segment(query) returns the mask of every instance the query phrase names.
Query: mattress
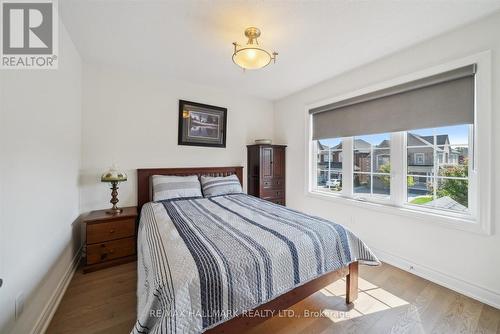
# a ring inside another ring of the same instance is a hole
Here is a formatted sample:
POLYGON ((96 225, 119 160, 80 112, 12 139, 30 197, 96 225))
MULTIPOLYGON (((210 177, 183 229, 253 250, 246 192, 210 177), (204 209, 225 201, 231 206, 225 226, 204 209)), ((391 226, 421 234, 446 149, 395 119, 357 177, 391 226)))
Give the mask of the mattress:
POLYGON ((142 207, 138 236, 138 319, 131 333, 200 333, 234 317, 257 307, 313 279, 357 261, 362 264, 375 265, 380 264, 376 257, 362 241, 342 225, 317 217, 312 216, 244 194, 234 194, 207 198, 191 198, 147 203, 142 207))

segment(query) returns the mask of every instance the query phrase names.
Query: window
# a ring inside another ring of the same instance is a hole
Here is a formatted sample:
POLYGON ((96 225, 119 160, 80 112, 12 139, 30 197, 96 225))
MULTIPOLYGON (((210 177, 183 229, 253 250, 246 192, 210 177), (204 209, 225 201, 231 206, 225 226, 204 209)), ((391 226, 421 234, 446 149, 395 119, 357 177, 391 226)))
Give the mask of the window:
POLYGON ((491 233, 492 211, 492 163, 494 156, 492 151, 491 64, 491 52, 479 54, 360 90, 306 107, 309 119, 307 151, 315 150, 309 160, 307 191, 313 194, 318 191, 344 203, 419 218, 424 222, 437 222, 468 231, 491 233), (341 147, 342 164, 337 167, 342 179, 340 188, 332 189, 319 183, 316 175, 318 168, 317 142, 322 142, 336 137, 337 149, 341 147), (378 136, 385 136, 388 146, 385 153, 381 145, 382 141, 372 140, 378 136), (375 206, 363 202, 378 202, 375 206), (415 81, 408 81, 410 76, 415 81))
POLYGON ((376 196, 382 198, 386 198, 390 196, 390 138, 388 134, 382 134, 378 135, 360 136, 354 137, 353 144, 353 194, 359 197, 376 196))
POLYGON ((414 161, 415 165, 424 165, 425 163, 425 153, 414 153, 414 161))
POLYGON ((334 138, 332 139, 328 139, 316 141, 315 146, 316 151, 315 156, 316 174, 315 189, 320 191, 333 192, 340 192, 342 189, 342 182, 343 168, 342 161, 343 157, 342 152, 342 141, 338 138, 334 138))
POLYGON ((410 131, 406 132, 407 168, 407 180, 406 184, 407 192, 407 203, 414 205, 455 212, 467 213, 469 209, 469 148, 471 125, 466 124, 461 125, 410 131), (418 155, 427 157, 428 164, 421 164, 417 158, 418 155))
POLYGON ((471 186, 475 181, 471 174, 472 148, 472 136, 473 124, 463 124, 452 126, 369 135, 329 139, 313 141, 313 145, 316 149, 312 159, 316 170, 314 190, 326 193, 341 194, 345 197, 394 205, 444 214, 449 213, 468 217, 472 215, 470 202, 471 186), (343 163, 347 155, 347 162, 343 163))

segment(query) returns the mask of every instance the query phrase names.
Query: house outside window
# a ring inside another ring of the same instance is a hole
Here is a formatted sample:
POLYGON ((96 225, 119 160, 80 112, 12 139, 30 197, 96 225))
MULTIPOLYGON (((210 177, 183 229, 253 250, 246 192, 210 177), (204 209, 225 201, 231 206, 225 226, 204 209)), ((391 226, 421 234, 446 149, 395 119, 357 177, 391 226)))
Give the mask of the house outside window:
POLYGON ((353 158, 353 191, 354 195, 361 198, 366 197, 379 196, 377 197, 385 198, 390 196, 390 134, 381 134, 379 135, 373 135, 354 137, 353 158))
POLYGON ((316 142, 316 149, 315 158, 317 181, 315 185, 315 189, 332 192, 338 192, 342 190, 342 143, 340 139, 335 139, 335 138, 316 142))
POLYGON ((469 158, 469 134, 471 125, 466 124, 440 128, 406 131, 407 143, 406 148, 408 157, 407 166, 407 202, 412 205, 419 205, 448 211, 465 213, 469 211, 469 168, 468 164, 469 158), (426 163, 421 163, 423 159, 426 163), (410 159, 413 155, 414 159, 410 159))

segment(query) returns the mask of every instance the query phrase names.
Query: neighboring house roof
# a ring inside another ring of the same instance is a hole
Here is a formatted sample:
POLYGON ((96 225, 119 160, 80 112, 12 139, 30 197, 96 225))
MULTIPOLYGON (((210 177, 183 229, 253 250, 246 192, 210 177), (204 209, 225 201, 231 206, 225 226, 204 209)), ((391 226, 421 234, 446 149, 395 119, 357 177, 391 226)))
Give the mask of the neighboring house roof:
POLYGON ((323 150, 327 149, 327 146, 323 145, 318 139, 317 143, 318 147, 319 150, 323 150))
MULTIPOLYGON (((415 146, 430 145, 434 145, 434 136, 421 136, 412 133, 408 133, 408 145, 415 146)), ((354 148, 357 150, 369 150, 371 145, 371 144, 366 141, 362 139, 354 139, 354 148)), ((442 135, 436 135, 436 141, 438 146, 449 144, 449 137, 446 133, 442 135)), ((390 148, 390 141, 386 139, 379 144, 374 147, 378 148, 390 148)), ((329 147, 325 145, 318 141, 318 148, 321 150, 327 150, 329 147)), ((342 149, 342 142, 330 148, 333 149, 342 149)))
MULTIPOLYGON (((436 145, 444 145, 449 144, 449 139, 448 135, 444 134, 446 135, 437 135, 436 137, 436 141, 437 141, 436 145)), ((434 136, 421 136, 424 140, 432 144, 434 144, 434 136)))
POLYGON ((355 139, 354 142, 354 149, 359 150, 370 150, 371 146, 372 145, 364 140, 360 139, 355 139))
MULTIPOLYGON (((362 139, 355 139, 354 142, 354 149, 359 150, 364 150, 369 151, 371 146, 371 144, 366 141, 362 139)), ((390 142, 387 140, 383 140, 380 144, 375 147, 380 148, 387 148, 390 146, 390 142)), ((318 149, 323 150, 327 150, 328 146, 325 145, 318 141, 318 149)), ((330 148, 334 150, 337 149, 342 149, 342 143, 340 143, 330 148)))
MULTIPOLYGON (((318 149, 321 150, 326 150, 330 147, 324 144, 322 144, 319 140, 317 141, 318 145, 318 149)), ((337 145, 329 148, 334 149, 342 149, 342 143, 340 143, 337 145)))
POLYGON ((383 140, 380 144, 375 147, 380 148, 388 148, 390 147, 390 143, 389 140, 383 140))
POLYGON ((438 208, 451 209, 457 211, 467 211, 467 207, 459 203, 448 196, 443 196, 445 197, 438 198, 427 203, 426 204, 426 205, 431 206, 438 208))
MULTIPOLYGON (((420 136, 416 134, 410 133, 408 133, 408 145, 413 145, 411 146, 420 145, 434 145, 434 136, 420 136)), ((444 145, 449 144, 449 136, 446 134, 442 135, 437 135, 436 138, 436 145, 441 146, 439 145, 444 145)))

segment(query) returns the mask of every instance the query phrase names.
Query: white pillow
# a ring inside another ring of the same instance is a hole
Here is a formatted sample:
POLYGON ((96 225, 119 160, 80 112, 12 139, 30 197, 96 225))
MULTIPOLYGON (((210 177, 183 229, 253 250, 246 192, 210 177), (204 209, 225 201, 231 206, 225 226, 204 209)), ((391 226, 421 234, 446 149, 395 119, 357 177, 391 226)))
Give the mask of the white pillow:
POLYGON ((202 196, 200 183, 197 175, 183 176, 152 175, 152 179, 153 201, 159 201, 177 198, 194 197, 200 197, 202 196))
POLYGON ((243 192, 240 182, 237 176, 233 174, 225 177, 219 177, 201 176, 201 182, 204 196, 206 197, 229 194, 239 193, 243 192))

